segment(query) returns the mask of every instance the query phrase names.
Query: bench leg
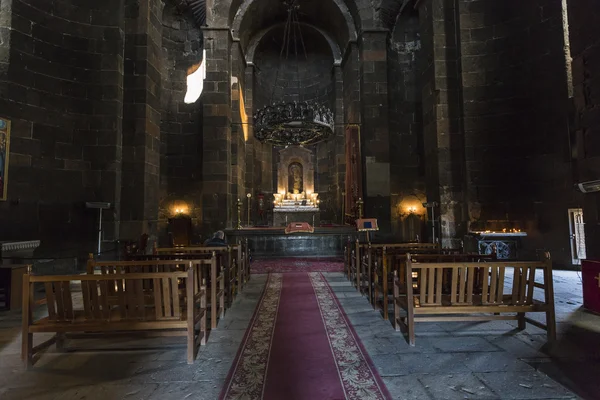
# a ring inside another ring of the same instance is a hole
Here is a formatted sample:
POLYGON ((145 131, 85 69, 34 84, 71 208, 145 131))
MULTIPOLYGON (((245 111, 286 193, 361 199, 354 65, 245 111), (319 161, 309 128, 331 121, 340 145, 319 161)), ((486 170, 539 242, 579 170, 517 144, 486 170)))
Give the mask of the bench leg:
MULTIPOLYGON (((409 341, 409 345, 414 347, 415 345, 415 331, 414 310, 411 303, 410 305, 410 302, 407 306, 407 314, 406 321, 408 332, 409 341)), ((408 298, 407 301, 415 301, 411 298, 408 298)))
POLYGON ((556 341, 556 328, 555 313, 553 305, 552 307, 546 311, 547 338, 548 342, 552 342, 556 341))
POLYGON ((188 327, 187 334, 187 362, 188 364, 192 364, 194 363, 195 355, 195 334, 194 329, 189 329, 188 327))
POLYGON ((22 352, 21 357, 24 364, 27 369, 33 365, 32 359, 33 361, 33 333, 23 332, 22 339, 22 352))
POLYGON ((66 339, 65 333, 57 333, 56 336, 56 346, 57 350, 62 351, 66 350, 65 349, 65 345, 66 339))
POLYGON ((521 330, 525 330, 526 328, 526 326, 525 313, 519 313, 517 314, 518 318, 518 329, 521 330))

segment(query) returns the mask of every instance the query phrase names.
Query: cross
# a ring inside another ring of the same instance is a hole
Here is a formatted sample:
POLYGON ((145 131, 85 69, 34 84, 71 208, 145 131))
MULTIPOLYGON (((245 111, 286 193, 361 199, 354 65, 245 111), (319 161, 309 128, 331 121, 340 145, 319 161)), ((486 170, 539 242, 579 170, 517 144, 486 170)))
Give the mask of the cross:
POLYGON ((600 289, 600 272, 597 277, 593 278, 596 280, 598 280, 598 286, 600 289))

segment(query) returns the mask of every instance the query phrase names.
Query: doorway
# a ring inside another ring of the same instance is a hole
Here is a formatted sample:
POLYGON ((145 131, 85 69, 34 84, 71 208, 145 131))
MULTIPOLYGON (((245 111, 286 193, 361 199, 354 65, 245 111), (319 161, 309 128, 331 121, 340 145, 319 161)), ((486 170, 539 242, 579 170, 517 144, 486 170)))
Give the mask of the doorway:
POLYGON ((585 226, 583 218, 583 209, 569 209, 568 213, 569 215, 569 221, 570 237, 572 261, 572 265, 581 265, 581 260, 586 259, 585 232, 585 226))

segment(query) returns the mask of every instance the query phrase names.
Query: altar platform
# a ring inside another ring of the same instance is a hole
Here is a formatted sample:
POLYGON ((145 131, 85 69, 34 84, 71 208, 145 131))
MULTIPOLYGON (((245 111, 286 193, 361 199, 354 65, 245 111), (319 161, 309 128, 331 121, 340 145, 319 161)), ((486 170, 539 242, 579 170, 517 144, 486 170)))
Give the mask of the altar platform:
POLYGON ((348 241, 354 241, 357 234, 356 227, 350 226, 328 226, 326 227, 314 227, 314 233, 285 233, 285 227, 254 227, 238 229, 230 229, 225 231, 228 242, 234 243, 242 238, 246 238, 253 257, 257 258, 282 257, 343 257, 343 250, 348 241))

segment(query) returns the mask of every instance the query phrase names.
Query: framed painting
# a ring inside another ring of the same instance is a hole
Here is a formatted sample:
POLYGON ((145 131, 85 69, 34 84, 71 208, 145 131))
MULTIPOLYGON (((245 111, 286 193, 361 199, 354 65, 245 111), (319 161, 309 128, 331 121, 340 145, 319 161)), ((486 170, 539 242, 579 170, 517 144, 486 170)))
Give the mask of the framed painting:
POLYGON ((3 201, 7 199, 8 175, 9 157, 10 135, 10 120, 0 117, 0 200, 3 201))

